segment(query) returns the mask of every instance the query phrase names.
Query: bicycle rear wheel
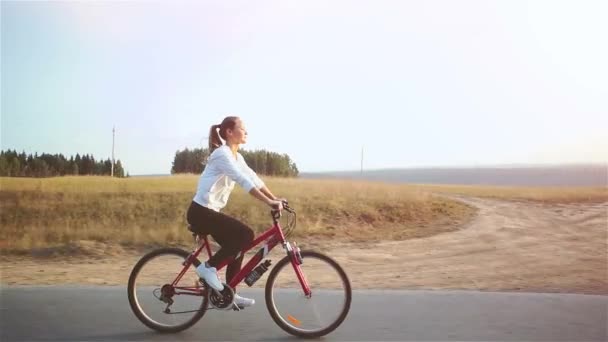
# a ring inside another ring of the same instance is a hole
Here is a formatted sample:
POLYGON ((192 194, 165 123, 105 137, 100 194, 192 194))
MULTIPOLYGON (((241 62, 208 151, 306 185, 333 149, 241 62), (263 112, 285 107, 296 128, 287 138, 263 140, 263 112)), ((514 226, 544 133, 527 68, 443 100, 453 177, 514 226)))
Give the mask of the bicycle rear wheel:
POLYGON ((177 332, 187 329, 203 317, 208 306, 209 299, 207 290, 199 286, 198 279, 194 267, 190 267, 177 284, 171 285, 183 268, 183 262, 190 255, 186 251, 176 248, 162 248, 144 255, 134 267, 130 275, 128 285, 128 296, 130 305, 137 318, 144 324, 150 328, 160 332, 177 332))
POLYGON ((293 266, 291 258, 287 256, 278 262, 271 272, 266 283, 265 296, 267 307, 271 316, 277 325, 290 334, 301 337, 312 338, 323 336, 335 330, 345 319, 349 311, 352 298, 350 282, 346 274, 339 264, 324 254, 312 251, 301 251, 302 265, 293 266), (299 267, 311 290, 311 297, 306 297, 297 276, 294 267, 299 267))

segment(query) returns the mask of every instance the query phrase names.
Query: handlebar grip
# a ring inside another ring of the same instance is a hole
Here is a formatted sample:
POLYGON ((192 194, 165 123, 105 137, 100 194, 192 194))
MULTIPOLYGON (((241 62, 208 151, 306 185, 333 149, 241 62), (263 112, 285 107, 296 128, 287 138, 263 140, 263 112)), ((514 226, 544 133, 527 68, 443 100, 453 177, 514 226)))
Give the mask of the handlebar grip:
POLYGON ((274 220, 276 220, 280 219, 282 215, 281 211, 273 209, 271 211, 271 216, 272 216, 274 220))

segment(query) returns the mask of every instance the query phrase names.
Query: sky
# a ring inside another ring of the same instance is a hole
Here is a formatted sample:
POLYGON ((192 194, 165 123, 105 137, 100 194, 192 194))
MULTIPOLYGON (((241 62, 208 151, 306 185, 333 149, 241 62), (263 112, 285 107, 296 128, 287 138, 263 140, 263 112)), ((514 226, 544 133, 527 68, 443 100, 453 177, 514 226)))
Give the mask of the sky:
POLYGON ((188 1, 1 2, 1 148, 35 153, 92 154, 99 160, 112 156, 112 127, 116 127, 115 155, 131 175, 169 173, 176 150, 206 147, 209 127, 231 114, 241 117, 250 134, 245 149, 263 149, 288 154, 302 172, 360 170, 362 155, 364 169, 427 167, 451 167, 608 162, 608 43, 608 1, 571 1, 454 1, 450 0, 400 1, 188 1))

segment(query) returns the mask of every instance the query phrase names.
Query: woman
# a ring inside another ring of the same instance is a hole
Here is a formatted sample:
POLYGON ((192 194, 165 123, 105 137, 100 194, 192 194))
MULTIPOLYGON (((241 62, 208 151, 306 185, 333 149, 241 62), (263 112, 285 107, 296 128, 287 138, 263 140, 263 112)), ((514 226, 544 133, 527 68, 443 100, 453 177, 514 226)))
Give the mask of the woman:
MULTIPOLYGON (((246 163, 242 155, 238 151, 240 145, 246 143, 247 132, 240 118, 233 116, 229 116, 224 119, 221 124, 211 126, 209 137, 209 146, 210 154, 205 168, 199 180, 196 194, 188 210, 187 219, 195 232, 202 234, 209 234, 222 246, 206 263, 202 263, 196 270, 200 278, 204 279, 209 286, 218 291, 223 290, 223 285, 217 273, 216 267, 224 260, 230 257, 234 257, 245 247, 253 241, 254 234, 251 228, 236 219, 221 213, 220 210, 225 207, 230 194, 236 182, 250 194, 275 209, 282 210, 282 201, 276 198, 264 183, 246 163), (223 145, 221 138, 225 141, 223 145)), ((227 266, 226 275, 227 282, 240 272, 243 257, 242 255, 227 266)), ((234 302, 238 305, 245 306, 252 306, 256 301, 235 294, 234 302)))

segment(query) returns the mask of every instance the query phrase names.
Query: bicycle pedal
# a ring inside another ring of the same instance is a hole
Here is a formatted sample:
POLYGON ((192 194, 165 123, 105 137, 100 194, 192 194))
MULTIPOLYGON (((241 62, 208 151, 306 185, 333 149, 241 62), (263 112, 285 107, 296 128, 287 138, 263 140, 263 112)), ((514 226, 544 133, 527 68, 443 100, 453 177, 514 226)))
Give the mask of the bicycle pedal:
POLYGON ((233 311, 240 311, 244 309, 245 307, 241 305, 233 304, 233 311))

